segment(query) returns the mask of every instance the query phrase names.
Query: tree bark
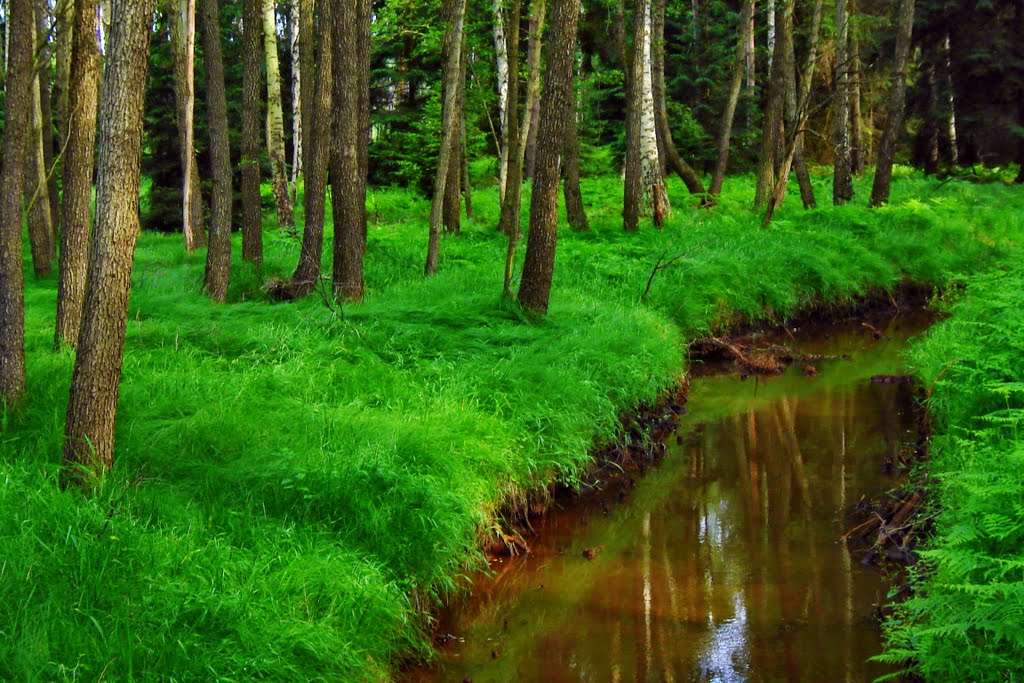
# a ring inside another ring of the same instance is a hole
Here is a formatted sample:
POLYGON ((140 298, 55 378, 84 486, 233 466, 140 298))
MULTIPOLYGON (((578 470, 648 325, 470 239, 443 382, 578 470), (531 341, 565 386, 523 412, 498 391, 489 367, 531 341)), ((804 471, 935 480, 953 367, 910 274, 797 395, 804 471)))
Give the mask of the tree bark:
POLYGON ((260 153, 261 149, 260 130, 260 119, 262 76, 263 15, 262 0, 243 0, 242 55, 243 62, 242 89, 240 177, 242 250, 242 259, 258 264, 262 258, 262 234, 261 179, 260 153))
POLYGON ((465 206, 466 218, 471 219, 473 215, 472 190, 470 182, 470 176, 468 150, 467 134, 464 114, 461 129, 461 143, 460 152, 462 175, 462 180, 461 184, 463 199, 465 206))
POLYGON ((303 147, 304 143, 302 114, 303 86, 302 77, 303 71, 302 48, 300 36, 302 18, 301 14, 303 9, 313 9, 311 4, 303 8, 299 0, 292 0, 290 4, 289 25, 289 47, 291 59, 292 128, 292 160, 291 179, 294 184, 303 172, 303 147))
POLYGON ((315 40, 312 0, 304 0, 300 13, 300 53, 305 73, 318 73, 314 98, 304 98, 302 105, 303 127, 307 134, 303 148, 304 160, 304 224, 302 244, 298 264, 289 283, 272 292, 276 298, 293 299, 304 297, 312 291, 320 277, 323 246, 327 168, 330 158, 332 123, 332 102, 333 76, 331 28, 333 24, 333 1, 322 2, 320 24, 321 32, 328 32, 320 40, 319 61, 314 60, 315 40))
POLYGON ((204 284, 207 294, 215 301, 223 302, 227 297, 231 265, 232 179, 227 112, 218 0, 203 0, 203 43, 206 77, 207 113, 212 177, 210 230, 204 284))
POLYGON ((461 233, 461 208, 463 157, 463 139, 465 134, 464 123, 464 102, 467 62, 465 50, 465 31, 460 49, 460 71, 457 84, 458 91, 454 114, 454 122, 455 128, 451 159, 449 163, 448 172, 445 188, 444 206, 442 212, 444 229, 446 233, 457 234, 461 233))
MULTIPOLYGON (((773 40, 774 53, 769 73, 769 86, 763 124, 762 143, 756 185, 756 191, 754 205, 755 209, 762 209, 767 205, 777 178, 784 183, 788 178, 779 178, 784 152, 785 128, 784 124, 786 91, 786 59, 785 40, 773 40)), ((792 22, 793 0, 784 0, 775 24, 785 26, 787 14, 792 22)))
MULTIPOLYGON (((501 208, 498 229, 509 236, 510 244, 519 237, 520 225, 522 171, 520 161, 519 136, 519 42, 522 0, 510 0, 511 5, 507 36, 508 71, 509 75, 504 141, 506 160, 505 189, 501 198, 501 208)), ((511 264, 506 263, 504 289, 506 295, 510 293, 511 264)))
POLYGON ((643 199, 644 191, 642 150, 642 110, 639 93, 642 88, 643 70, 643 49, 646 0, 635 0, 633 16, 634 27, 632 48, 629 52, 629 63, 626 78, 626 114, 623 211, 623 227, 626 232, 635 232, 639 226, 639 218, 643 211, 643 199))
POLYGON ((850 130, 850 92, 849 33, 848 0, 836 0, 835 22, 836 26, 836 72, 834 156, 833 201, 835 205, 843 204, 854 198, 851 169, 850 130))
POLYGON ((495 72, 498 92, 499 144, 499 198, 503 200, 506 187, 508 155, 508 147, 506 143, 506 138, 509 80, 508 47, 507 43, 502 0, 492 0, 494 48, 495 52, 495 72))
POLYGON ((528 82, 522 122, 520 128, 519 152, 520 178, 532 178, 532 158, 531 149, 536 149, 536 125, 540 102, 543 36, 545 29, 546 0, 534 0, 531 7, 527 53, 528 82))
POLYGON ((546 72, 538 134, 538 158, 531 201, 530 222, 524 268, 517 301, 527 310, 540 314, 547 313, 554 267, 557 233, 557 199, 559 180, 559 163, 564 145, 564 133, 572 110, 574 62, 579 6, 579 0, 552 0, 550 25, 552 29, 548 40, 546 72))
POLYGON ((948 30, 943 38, 942 49, 942 77, 945 102, 946 131, 948 145, 947 160, 951 167, 959 166, 959 157, 956 110, 956 103, 955 88, 952 76, 952 56, 950 36, 948 30))
MULTIPOLYGON (((851 67, 850 92, 851 170, 852 174, 858 176, 863 173, 865 164, 864 153, 862 102, 862 83, 863 77, 860 53, 860 43, 858 31, 850 30, 850 59, 851 67)), ((856 14, 856 0, 853 0, 851 7, 856 14)))
POLYGON ((704 195, 704 189, 701 179, 691 166, 683 159, 674 142, 668 120, 665 78, 665 22, 666 0, 654 0, 653 29, 652 44, 653 42, 652 85, 655 107, 655 116, 659 150, 663 166, 669 168, 679 176, 692 195, 704 195))
POLYGON ((33 0, 9 0, 7 20, 10 30, 5 99, 5 120, 2 168, 0 172, 0 277, 0 405, 11 405, 20 399, 25 389, 23 275, 22 264, 22 195, 24 187, 24 163, 28 145, 32 108, 31 98, 33 74, 33 0))
POLYGON ((115 427, 134 250, 139 229, 138 206, 139 163, 142 139, 142 116, 153 0, 112 0, 114 19, 102 95, 96 204, 97 217, 95 232, 90 246, 88 286, 82 322, 81 341, 74 366, 67 412, 64 449, 65 480, 87 484, 113 466, 115 427))
MULTIPOLYGON (((42 277, 51 273, 54 250, 54 236, 47 177, 47 168, 44 149, 44 123, 41 99, 41 82, 39 70, 34 68, 30 94, 32 111, 29 142, 26 154, 26 162, 27 180, 23 191, 26 209, 33 267, 36 277, 42 277)), ((34 21, 31 33, 34 46, 33 54, 39 54, 44 36, 40 37, 34 21)))
POLYGON ((277 34, 275 0, 263 0, 263 25, 267 84, 266 145, 271 167, 272 184, 276 202, 279 224, 290 230, 294 225, 291 198, 288 191, 282 101, 282 94, 277 46, 277 34))
POLYGON ((334 248, 333 281, 334 295, 340 300, 357 301, 362 299, 364 292, 363 263, 366 234, 366 168, 364 160, 368 120, 364 102, 368 102, 368 76, 361 73, 366 68, 365 54, 369 44, 370 18, 370 0, 335 0, 333 13, 334 37, 332 74, 334 86, 333 95, 336 133, 332 159, 331 178, 333 193, 334 248))
POLYGON ((451 24, 446 34, 445 49, 446 56, 443 73, 442 138, 439 153, 430 218, 428 248, 424 274, 430 276, 436 273, 439 254, 440 231, 443 217, 444 200, 451 163, 457 156, 455 149, 458 139, 458 83, 461 73, 463 24, 465 12, 466 0, 450 0, 452 4, 446 14, 451 24))
POLYGON ((589 225, 582 197, 580 182, 580 175, 577 102, 576 93, 569 99, 570 109, 566 122, 565 135, 565 144, 562 161, 563 191, 567 217, 570 227, 577 232, 584 232, 589 231, 589 225))
MULTIPOLYGON (((47 0, 37 0, 37 33, 41 44, 37 51, 37 59, 39 66, 41 117, 44 123, 42 133, 45 175, 48 192, 52 230, 51 235, 51 259, 56 254, 55 250, 59 224, 60 203, 55 165, 54 118, 53 105, 53 88, 51 84, 51 63, 55 48, 50 46, 56 42, 57 34, 51 36, 51 22, 54 18, 47 0)), ((57 6, 54 11, 60 11, 57 6)))
MULTIPOLYGON (((798 182, 803 206, 808 209, 816 207, 816 200, 808 169, 803 156, 804 124, 800 119, 802 114, 800 107, 801 96, 798 87, 792 15, 784 29, 786 31, 784 48, 786 57, 785 71, 786 83, 786 128, 794 146, 792 166, 798 182)), ((811 38, 816 59, 818 37, 816 25, 811 26, 816 34, 811 38)), ((805 72, 805 76, 813 77, 813 67, 809 74, 805 72)), ((818 14, 820 23, 820 11, 818 14)))
POLYGON ((720 195, 728 163, 732 130, 735 114, 742 88, 748 44, 754 8, 754 0, 745 0, 741 12, 733 74, 719 132, 717 160, 708 193, 712 196, 720 195))
POLYGON ((183 182, 183 236, 186 250, 190 252, 205 242, 203 231, 203 209, 200 180, 194 142, 194 114, 195 92, 194 81, 195 27, 195 0, 176 0, 172 17, 172 38, 174 54, 175 90, 183 182))
POLYGON ((671 209, 666 189, 657 133, 654 91, 653 93, 652 0, 644 0, 643 14, 642 68, 639 93, 641 110, 640 119, 641 155, 641 169, 644 191, 644 205, 650 209, 654 225, 660 229, 671 209))
POLYGON ((86 285, 88 251, 97 120, 97 103, 100 68, 100 57, 96 40, 97 22, 97 0, 76 0, 72 22, 71 37, 72 46, 67 111, 67 139, 63 167, 63 216, 62 223, 55 339, 55 346, 62 344, 77 345, 86 285))
POLYGON ((901 0, 899 10, 893 74, 893 82, 890 92, 886 122, 878 148, 875 175, 873 181, 870 206, 877 207, 888 202, 891 190, 892 168, 899 134, 902 129, 906 103, 906 84, 907 68, 912 36, 915 0, 901 0))

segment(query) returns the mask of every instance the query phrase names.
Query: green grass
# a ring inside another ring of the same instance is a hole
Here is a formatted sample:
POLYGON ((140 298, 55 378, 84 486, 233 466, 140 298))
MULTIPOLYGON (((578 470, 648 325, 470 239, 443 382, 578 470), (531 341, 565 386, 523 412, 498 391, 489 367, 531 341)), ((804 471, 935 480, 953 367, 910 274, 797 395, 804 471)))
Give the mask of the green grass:
POLYGON ((914 597, 901 607, 887 625, 889 640, 886 658, 897 663, 911 660, 915 669, 931 680, 1015 681, 1024 678, 1024 435, 1024 273, 1018 266, 1005 272, 997 271, 969 280, 965 296, 950 308, 950 318, 936 326, 914 350, 912 360, 930 392, 928 407, 936 422, 930 463, 932 507, 938 515, 935 536, 930 540, 917 573, 914 597))
MULTIPOLYGON (((750 178, 731 178, 720 208, 696 210, 680 185, 670 184, 674 213, 664 231, 624 235, 620 230, 621 183, 615 178, 589 179, 584 186, 594 232, 583 236, 561 231, 551 311, 546 321, 528 324, 512 305, 500 302, 504 240, 493 231, 499 209, 493 187, 475 193, 476 215, 459 237, 444 239, 439 276, 422 279, 428 203, 404 190, 379 190, 371 193, 366 303, 330 311, 316 296, 295 304, 270 304, 261 291, 266 279, 291 272, 299 246, 276 230, 267 231, 265 271, 241 264, 237 247, 229 305, 209 304, 200 291, 204 256, 183 254, 180 236, 143 235, 138 247, 127 339, 115 471, 95 498, 55 486, 72 354, 51 352, 55 278, 29 282, 26 293, 29 400, 19 411, 5 415, 0 460, 0 679, 378 679, 388 677, 398 656, 428 653, 421 610, 467 584, 459 577, 480 564, 479 539, 500 525, 499 509, 557 478, 572 484, 587 465, 591 444, 614 436, 620 412, 654 397, 683 372, 685 341, 741 319, 782 318, 810 304, 839 304, 877 288, 893 289, 903 278, 944 285, 1007 260, 1024 232, 1024 198, 1017 188, 936 182, 907 174, 898 178, 892 207, 870 212, 860 205, 803 212, 792 197, 769 231, 746 208, 753 192, 750 178), (638 301, 656 260, 679 255, 679 263, 656 277, 647 301, 638 301)), ((817 178, 820 197, 827 198, 827 178, 817 178)))

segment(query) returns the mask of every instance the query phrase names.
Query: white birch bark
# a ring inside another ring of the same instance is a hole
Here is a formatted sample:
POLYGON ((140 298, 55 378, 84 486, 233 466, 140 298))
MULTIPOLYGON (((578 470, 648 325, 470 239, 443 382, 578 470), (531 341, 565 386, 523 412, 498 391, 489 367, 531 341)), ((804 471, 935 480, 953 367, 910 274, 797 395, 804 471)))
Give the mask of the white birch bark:
POLYGON ((641 174, 643 185, 643 198, 640 213, 646 214, 649 209, 656 217, 656 224, 660 225, 661 221, 668 211, 668 201, 662 174, 657 139, 654 105, 652 73, 652 55, 651 0, 644 1, 642 57, 642 75, 638 95, 640 99, 640 144, 641 174))
POLYGON ((300 10, 300 3, 293 0, 290 7, 289 43, 292 68, 291 72, 292 100, 292 130, 293 150, 291 179, 294 184, 302 172, 302 156, 303 136, 301 116, 302 82, 299 35, 300 10))
POLYGON ((277 27, 275 7, 275 0, 263 0, 263 21, 267 82, 266 142, 272 173, 272 184, 277 206, 278 221, 282 227, 291 228, 293 224, 291 199, 288 192, 281 86, 279 62, 277 48, 277 27))
POLYGON ((508 156, 506 147, 503 143, 505 137, 509 74, 507 48, 502 7, 502 0, 493 0, 493 25, 499 116, 499 166, 500 196, 504 198, 507 174, 507 166, 508 156))

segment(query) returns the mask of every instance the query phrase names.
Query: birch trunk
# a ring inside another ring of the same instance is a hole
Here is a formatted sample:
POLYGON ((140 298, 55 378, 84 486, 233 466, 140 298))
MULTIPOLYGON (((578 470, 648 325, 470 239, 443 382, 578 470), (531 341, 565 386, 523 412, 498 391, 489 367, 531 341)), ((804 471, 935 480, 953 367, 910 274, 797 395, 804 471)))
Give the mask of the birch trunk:
POLYGON ((263 0, 263 23, 267 86, 266 143, 271 168, 272 184, 276 202, 279 224, 287 229, 293 228, 293 217, 292 204, 288 189, 282 102, 282 94, 278 54, 275 0, 263 0))
POLYGON ((291 58, 292 125, 292 158, 291 181, 295 183, 303 171, 303 152, 302 89, 302 66, 300 32, 301 13, 304 8, 300 6, 299 0, 292 0, 290 8, 289 31, 289 46, 291 58))
POLYGON ((850 90, 849 33, 848 0, 836 0, 835 20, 836 30, 836 63, 835 106, 833 201, 835 205, 843 204, 854 198, 851 169, 850 118, 850 90))
MULTIPOLYGON (((507 37, 509 70, 509 76, 504 143, 507 160, 506 190, 502 198, 498 229, 509 236, 510 250, 514 252, 514 244, 518 240, 520 228, 521 170, 519 163, 519 83, 519 41, 522 0, 510 0, 511 6, 507 37)), ((507 258, 504 276, 504 294, 509 297, 512 276, 511 265, 507 258)))
POLYGON ((952 167, 959 166, 959 159, 955 89, 952 77, 952 60, 950 36, 948 30, 943 39, 942 48, 943 67, 942 72, 943 88, 945 93, 947 137, 949 145, 948 152, 948 161, 952 167))
POLYGON ((656 228, 662 227, 665 219, 670 211, 670 207, 664 181, 658 143, 655 119, 655 106, 653 93, 652 62, 651 0, 643 0, 643 32, 641 58, 642 75, 639 82, 640 113, 641 172, 643 181, 643 214, 649 210, 656 228))
POLYGON ((492 5, 496 76, 498 95, 499 129, 499 195, 502 201, 506 190, 506 184, 508 169, 508 146, 505 142, 507 125, 508 92, 509 88, 509 75, 508 52, 506 40, 502 0, 493 0, 492 5))
POLYGON ((191 252, 204 242, 202 195, 194 142, 194 115, 195 93, 194 77, 195 35, 195 0, 176 0, 172 24, 172 38, 174 55, 175 89, 182 175, 182 203, 183 237, 186 250, 191 252))
POLYGON ((546 7, 546 0, 534 0, 531 9, 529 29, 527 62, 528 70, 528 84, 522 122, 520 127, 519 154, 518 165, 519 163, 521 177, 531 177, 531 173, 526 165, 527 153, 532 139, 536 140, 533 128, 536 123, 536 115, 538 110, 541 90, 541 60, 546 7))

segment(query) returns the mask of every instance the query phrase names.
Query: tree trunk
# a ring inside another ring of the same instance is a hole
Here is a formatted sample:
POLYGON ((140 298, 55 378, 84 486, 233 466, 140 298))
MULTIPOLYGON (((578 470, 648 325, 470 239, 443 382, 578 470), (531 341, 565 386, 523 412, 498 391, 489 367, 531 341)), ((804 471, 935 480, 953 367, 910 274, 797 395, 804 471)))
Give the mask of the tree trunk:
POLYGON ((266 145, 271 168, 272 184, 276 201, 279 224, 287 229, 294 228, 291 199, 288 191, 282 101, 282 94, 277 46, 277 34, 275 0, 263 0, 263 25, 267 84, 266 145))
POLYGON ((55 346, 65 343, 72 346, 77 346, 85 294, 89 237, 91 222, 90 214, 94 165, 100 59, 96 38, 97 24, 97 0, 76 0, 72 23, 72 48, 68 97, 67 139, 63 167, 63 216, 62 223, 55 339, 55 346))
POLYGON ((205 241, 203 233, 203 209, 200 180, 194 142, 194 114, 195 92, 194 81, 195 27, 195 0, 176 0, 172 24, 172 38, 174 54, 175 90, 183 182, 183 236, 186 250, 192 252, 205 241))
POLYGON ((519 151, 520 179, 532 178, 533 171, 532 164, 533 156, 531 152, 536 146, 536 127, 540 101, 541 85, 541 61, 546 8, 546 0, 534 0, 531 9, 527 52, 528 82, 522 122, 520 129, 519 151))
POLYGON ((511 296, 511 282, 514 266, 514 258, 520 234, 521 176, 519 145, 519 80, 518 76, 519 62, 519 34, 522 0, 510 0, 511 4, 509 27, 507 35, 508 46, 509 80, 504 146, 506 151, 508 169, 506 179, 506 190, 502 197, 499 224, 499 229, 508 236, 503 284, 503 294, 507 297, 511 296))
POLYGON ((698 175, 681 156, 674 142, 668 121, 665 79, 665 22, 666 0, 654 0, 653 29, 652 41, 653 45, 652 86, 655 105, 655 117, 659 151, 663 167, 671 168, 681 179, 691 194, 704 196, 704 188, 698 175))
POLYGON ((942 49, 942 76, 945 104, 946 129, 948 143, 947 160, 951 167, 959 166, 959 158, 955 94, 955 89, 952 77, 952 62, 950 36, 948 30, 943 38, 942 49))
POLYGON ((55 99, 57 103, 57 111, 59 139, 60 144, 65 144, 67 137, 67 131, 69 114, 68 105, 68 94, 70 82, 74 16, 76 2, 71 0, 56 3, 56 20, 57 24, 56 51, 55 99))
POLYGON ((742 87, 749 34, 754 8, 754 0, 744 0, 740 19, 734 68, 725 109, 723 113, 718 140, 718 155, 709 191, 710 196, 720 195, 728 163, 733 123, 742 87))
POLYGON ((645 30, 645 16, 646 0, 635 0, 633 17, 634 25, 632 48, 629 52, 629 63, 625 76, 626 103, 624 177, 623 216, 623 227, 626 232, 635 232, 639 226, 639 218, 643 211, 644 184, 643 180, 642 139, 642 108, 639 95, 642 88, 643 72, 643 45, 645 30))
MULTIPOLYGON (((784 26, 784 46, 786 61, 785 67, 786 87, 786 129, 794 147, 792 165, 793 170, 797 178, 803 206, 808 209, 816 207, 816 200, 808 169, 803 156, 804 125, 800 118, 802 113, 800 107, 800 93, 798 87, 794 40, 794 28, 792 14, 787 20, 788 24, 784 26)), ((816 58, 817 46, 815 41, 814 50, 816 58)), ((817 41, 816 33, 812 40, 817 41)), ((813 70, 809 73, 813 76, 813 70)))
MULTIPOLYGON (((864 157, 863 125, 862 116, 862 83, 863 77, 861 60, 859 35, 857 30, 850 30, 850 61, 851 65, 850 96, 851 170, 852 174, 858 176, 863 173, 865 164, 864 157)), ((854 1, 851 6, 855 13, 857 6, 854 1)))
POLYGON ((302 103, 303 97, 302 86, 303 62, 301 54, 302 48, 299 34, 302 20, 301 13, 303 9, 311 9, 311 4, 306 8, 301 7, 299 0, 291 0, 290 7, 289 32, 289 46, 291 58, 292 129, 292 160, 291 179, 294 184, 303 172, 303 138, 302 103))
POLYGON ((289 283, 273 291, 275 298, 292 299, 304 297, 312 291, 320 277, 323 246, 327 168, 330 157, 332 127, 333 49, 330 31, 333 24, 333 2, 327 1, 322 4, 320 22, 322 37, 320 41, 319 64, 314 60, 315 38, 312 0, 304 0, 300 13, 300 55, 305 73, 318 73, 315 89, 315 98, 305 98, 302 103, 303 128, 307 132, 304 147, 304 225, 302 245, 298 263, 289 283))
POLYGON ((495 71, 498 93, 499 133, 499 198, 503 201, 506 186, 508 157, 508 147, 506 139, 509 81, 509 75, 508 48, 507 44, 502 0, 492 0, 493 24, 495 59, 495 71))
POLYGON ((446 14, 450 25, 445 38, 445 60, 443 74, 442 138, 439 153, 430 218, 428 247, 425 272, 428 277, 436 273, 438 261, 440 233, 446 188, 452 162, 457 156, 456 150, 458 127, 458 114, 457 110, 459 89, 458 84, 462 69, 462 39, 466 0, 450 0, 451 4, 446 14))
POLYGON ((244 260, 259 264, 262 258, 262 209, 261 205, 260 126, 262 75, 263 9, 262 0, 243 0, 242 57, 243 61, 242 88, 240 180, 241 209, 242 255, 244 260))
MULTIPOLYGON (((777 179, 781 182, 785 182, 789 179, 779 177, 784 153, 785 128, 784 124, 786 91, 786 59, 785 40, 773 40, 775 52, 769 74, 769 86, 763 124, 762 143, 758 170, 754 205, 755 209, 761 209, 767 205, 777 179)), ((783 4, 775 23, 784 27, 787 15, 792 16, 793 0, 783 0, 783 4)))
POLYGON ((912 36, 915 4, 914 0, 900 0, 893 74, 893 83, 890 91, 887 116, 881 140, 878 147, 875 175, 873 181, 870 205, 875 208, 888 202, 891 190, 892 167, 899 135, 903 127, 903 120, 906 103, 906 82, 907 68, 912 36))
MULTIPOLYGON (((23 190, 28 221, 28 228, 34 273, 38 277, 43 277, 51 273, 54 250, 54 235, 52 222, 44 147, 44 123, 41 102, 41 82, 39 70, 34 68, 30 94, 32 111, 29 143, 26 152, 26 163, 27 179, 23 190)), ((30 32, 35 46, 34 54, 38 54, 44 37, 38 36, 34 22, 30 32)))
POLYGON ((538 134, 538 158, 531 201, 530 222, 524 268, 518 296, 519 303, 527 310, 541 314, 547 313, 554 267, 557 233, 557 198, 560 174, 559 163, 564 145, 564 134, 572 108, 574 94, 573 81, 579 0, 552 0, 546 72, 538 134))
POLYGON ((363 102, 368 100, 368 76, 361 73, 366 67, 365 52, 368 48, 370 25, 370 0, 334 0, 333 20, 334 36, 332 77, 334 85, 333 96, 335 115, 335 144, 332 157, 331 179, 333 191, 334 246, 333 283, 334 295, 341 300, 360 301, 364 293, 363 263, 366 234, 366 167, 364 161, 368 121, 363 118, 368 114, 363 102))
POLYGON ((100 120, 99 161, 96 201, 97 222, 90 248, 88 286, 82 322, 81 341, 74 365, 65 430, 64 459, 66 480, 87 484, 113 466, 115 426, 134 250, 139 228, 138 205, 139 166, 142 138, 142 116, 153 0, 113 0, 113 28, 103 86, 100 120))
POLYGON ((660 229, 671 209, 665 185, 657 133, 652 71, 652 0, 643 0, 643 38, 641 54, 642 58, 639 96, 641 109, 640 120, 641 155, 641 169, 644 191, 644 205, 650 208, 654 225, 660 229))
POLYGON ((28 145, 32 111, 33 49, 33 0, 8 0, 7 23, 10 29, 5 99, 5 120, 2 167, 0 174, 0 279, 0 405, 9 405, 19 401, 25 389, 23 280, 22 261, 22 195, 24 187, 24 164, 28 145))
POLYGON ((460 71, 457 84, 458 91, 455 109, 454 123, 455 127, 452 157, 449 163, 448 174, 445 187, 444 207, 442 211, 444 229, 446 233, 457 234, 461 233, 461 207, 463 158, 464 118, 464 100, 467 60, 465 56, 465 32, 463 38, 463 43, 460 47, 460 71))
POLYGON ((40 45, 37 51, 37 59, 39 67, 41 117, 43 122, 42 135, 45 174, 51 218, 51 259, 55 256, 56 241, 58 232, 60 204, 55 166, 55 151, 53 105, 53 90, 51 86, 51 64, 53 52, 51 45, 51 11, 48 0, 37 0, 37 34, 40 45))
POLYGON ((212 180, 210 229, 204 283, 208 295, 215 301, 223 302, 227 298, 231 264, 232 180, 227 112, 218 0, 203 0, 203 46, 206 76, 207 116, 212 180))
POLYGON ((460 152, 462 175, 462 182, 461 184, 463 199, 465 206, 466 218, 471 219, 473 215, 472 194, 472 190, 470 182, 470 174, 468 152, 467 134, 464 113, 461 129, 461 143, 460 152))
POLYGON ((582 197, 580 182, 578 126, 577 99, 575 92, 569 101, 571 107, 566 121, 565 134, 565 144, 562 161, 563 191, 567 217, 570 227, 577 232, 584 232, 589 230, 589 225, 582 197))
POLYGON ((835 205, 844 204, 853 198, 853 189, 851 169, 850 130, 850 92, 849 33, 848 0, 836 0, 836 72, 834 156, 833 201, 835 205))

